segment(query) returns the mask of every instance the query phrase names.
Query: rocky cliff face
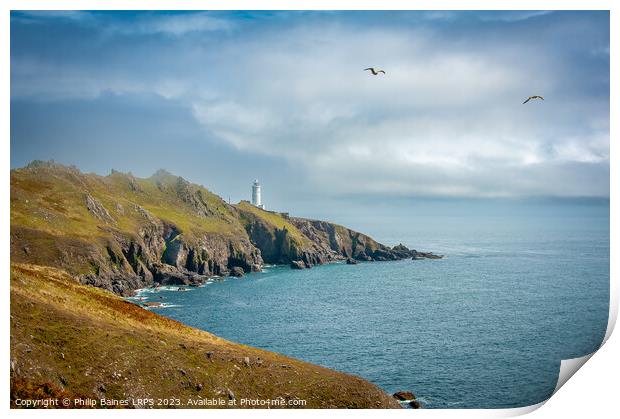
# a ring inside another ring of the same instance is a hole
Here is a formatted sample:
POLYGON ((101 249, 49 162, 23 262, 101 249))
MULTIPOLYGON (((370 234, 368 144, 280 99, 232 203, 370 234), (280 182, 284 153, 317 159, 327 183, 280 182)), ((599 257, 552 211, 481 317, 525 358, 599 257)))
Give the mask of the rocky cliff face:
POLYGON ((295 268, 308 268, 318 264, 341 260, 352 259, 360 261, 378 261, 397 260, 407 258, 425 258, 422 253, 409 249, 401 244, 393 248, 380 244, 368 236, 336 224, 330 222, 293 217, 284 214, 264 211, 254 207, 245 201, 237 206, 243 222, 252 243, 259 248, 265 262, 277 264, 290 264, 295 268))
POLYGON ((192 184, 179 177, 160 170, 147 180, 114 171, 108 176, 84 174, 75 168, 38 160, 25 168, 11 171, 11 258, 13 262, 31 263, 62 268, 79 278, 81 282, 110 290, 125 296, 136 289, 157 284, 197 285, 212 275, 227 276, 233 269, 236 276, 245 272, 260 270, 264 262, 274 264, 289 264, 304 268, 332 261, 350 259, 365 261, 426 257, 401 245, 392 249, 377 242, 365 235, 328 222, 304 219, 259 209, 244 201, 233 207, 201 186, 192 184))
POLYGON ((259 270, 263 263, 260 252, 250 241, 245 230, 238 221, 237 210, 206 189, 163 171, 158 172, 149 179, 139 179, 129 174, 115 172, 105 177, 81 173, 77 169, 48 162, 33 162, 29 167, 11 171, 11 257, 14 262, 26 262, 63 268, 80 278, 81 282, 107 289, 119 294, 129 294, 134 289, 156 284, 186 284, 199 283, 213 275, 227 275, 233 267, 241 267, 245 272, 259 270))
POLYGON ((299 218, 291 218, 291 222, 307 237, 317 244, 319 250, 325 253, 334 253, 338 259, 347 258, 353 258, 359 260, 384 260, 382 255, 388 255, 386 259, 399 259, 410 256, 392 257, 392 253, 390 248, 378 243, 371 238, 363 234, 329 222, 299 218))

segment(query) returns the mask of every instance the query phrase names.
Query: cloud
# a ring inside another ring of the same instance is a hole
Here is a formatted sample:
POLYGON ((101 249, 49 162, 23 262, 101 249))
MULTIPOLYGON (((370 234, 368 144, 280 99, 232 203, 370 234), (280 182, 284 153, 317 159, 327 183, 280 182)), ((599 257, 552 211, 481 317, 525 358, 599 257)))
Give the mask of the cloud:
POLYGON ((609 57, 610 53, 610 47, 611 46, 607 45, 605 46, 601 46, 595 47, 591 50, 591 54, 595 56, 609 57))
MULTIPOLYGON (((242 24, 218 14, 140 15, 131 23, 115 22, 101 43, 96 55, 84 60, 84 55, 58 60, 37 53, 12 56, 12 96, 56 100, 70 97, 91 99, 108 92, 129 95, 151 93, 182 105, 203 128, 206 141, 214 141, 260 160, 276 158, 287 163, 296 179, 301 175, 311 188, 326 194, 502 196, 542 195, 581 196, 607 195, 609 186, 609 69, 591 53, 600 45, 609 45, 599 20, 567 14, 558 25, 549 24, 546 30, 533 36, 527 29, 506 31, 500 26, 483 22, 528 21, 547 12, 506 12, 484 15, 476 29, 421 25, 391 25, 389 20, 363 25, 336 12, 308 23, 305 18, 290 16, 270 26, 268 18, 242 24), (572 18, 586 32, 577 46, 562 41, 570 34, 572 18), (370 65, 384 68, 388 74, 374 77, 362 70, 370 65), (546 102, 521 103, 529 94, 544 94, 546 102), (167 34, 164 40, 143 39, 147 34, 167 34), (197 31, 205 31, 199 38, 192 36, 197 31)), ((456 11, 447 16, 424 16, 428 19, 464 19, 456 11)))
POLYGON ((90 21, 92 17, 90 13, 85 11, 59 10, 41 10, 39 11, 24 10, 20 11, 12 11, 10 20, 23 23, 33 23, 51 19, 71 21, 75 21, 77 22, 89 20, 90 21))
MULTIPOLYGON (((157 13, 149 12, 143 13, 132 19, 113 19, 108 12, 99 12, 58 10, 33 11, 12 11, 11 20, 16 23, 48 23, 52 21, 65 21, 87 27, 96 27, 107 33, 113 33, 127 35, 136 35, 165 34, 175 36, 180 36, 190 33, 199 32, 230 31, 235 26, 231 20, 213 16, 210 12, 178 13, 157 13)), ((127 15, 132 12, 119 12, 127 15)))
POLYGON ((547 11, 539 10, 537 11, 512 11, 489 13, 482 14, 478 17, 483 21, 490 21, 513 22, 518 22, 547 15, 553 13, 553 11, 547 11))
POLYGON ((230 20, 222 19, 213 16, 207 12, 200 12, 198 13, 165 15, 167 14, 158 14, 148 15, 138 18, 135 22, 112 25, 109 29, 125 34, 167 34, 175 36, 181 36, 189 33, 196 32, 228 31, 235 27, 230 20))
MULTIPOLYGON (((233 73, 238 82, 236 90, 226 92, 224 102, 194 103, 194 116, 215 136, 246 152, 279 156, 304 167, 316 185, 335 194, 347 192, 374 193, 503 196, 556 193, 558 185, 545 180, 544 167, 555 172, 572 163, 608 164, 608 131, 575 134, 575 128, 565 117, 582 119, 584 115, 605 117, 605 99, 591 103, 590 109, 576 109, 573 104, 576 97, 565 103, 548 98, 547 102, 525 106, 520 102, 530 93, 534 79, 536 91, 544 91, 552 99, 572 76, 557 72, 555 57, 546 57, 547 50, 518 44, 507 54, 498 46, 454 48, 449 42, 440 43, 421 31, 357 31, 342 27, 328 28, 298 28, 281 43, 261 38, 264 48, 253 42, 240 48, 250 53, 236 60, 240 69, 268 69, 249 78, 233 73), (372 77, 360 70, 381 61, 387 70, 387 76, 372 77), (538 64, 524 67, 520 64, 525 55, 538 64), (377 57, 367 65, 365 56, 377 57), (350 179, 364 179, 352 184, 350 179)), ((592 185, 575 183, 573 194, 588 195, 593 191, 592 185)))

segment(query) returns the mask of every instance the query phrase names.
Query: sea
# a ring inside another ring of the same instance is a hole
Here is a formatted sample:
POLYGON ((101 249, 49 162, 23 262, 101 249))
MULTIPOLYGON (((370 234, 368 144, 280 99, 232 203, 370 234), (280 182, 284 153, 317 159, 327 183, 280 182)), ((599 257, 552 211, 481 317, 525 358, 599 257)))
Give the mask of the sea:
POLYGON ((412 391, 425 408, 507 408, 531 405, 548 399, 556 386, 561 360, 590 354, 600 346, 607 328, 609 304, 609 200, 565 200, 515 201, 508 200, 434 201, 408 206, 402 211, 334 215, 337 221, 366 233, 388 246, 402 243, 414 249, 445 255, 441 260, 410 260, 322 265, 306 270, 293 270, 286 266, 267 266, 262 272, 248 274, 241 278, 214 279, 203 286, 180 291, 175 287, 139 290, 137 298, 165 303, 152 311, 230 340, 273 351, 365 378, 390 393, 402 390, 412 391))

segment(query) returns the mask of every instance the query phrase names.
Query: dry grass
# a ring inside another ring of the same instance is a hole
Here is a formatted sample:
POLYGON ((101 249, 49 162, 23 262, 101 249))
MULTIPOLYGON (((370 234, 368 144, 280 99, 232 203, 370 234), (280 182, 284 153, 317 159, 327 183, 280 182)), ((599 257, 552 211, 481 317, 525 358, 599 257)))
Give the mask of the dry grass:
POLYGON ((375 386, 359 378, 258 349, 233 343, 150 312, 103 290, 80 285, 64 271, 52 268, 21 264, 11 264, 11 395, 13 402, 16 397, 66 394, 120 399, 131 398, 179 398, 183 404, 189 399, 206 398, 222 398, 228 400, 228 391, 232 392, 238 401, 242 398, 272 399, 281 397, 306 400, 308 408, 364 408, 399 407, 398 403, 375 386))

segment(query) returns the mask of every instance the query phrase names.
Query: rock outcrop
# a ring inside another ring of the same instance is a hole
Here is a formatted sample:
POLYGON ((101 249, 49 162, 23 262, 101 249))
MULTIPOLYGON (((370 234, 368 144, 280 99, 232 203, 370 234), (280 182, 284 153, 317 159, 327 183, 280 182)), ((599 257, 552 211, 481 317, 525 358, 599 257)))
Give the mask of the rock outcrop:
POLYGON ((306 267, 303 261, 291 261, 290 266, 293 269, 299 269, 297 270, 305 269, 306 267))
POLYGON ((417 400, 412 400, 407 404, 413 409, 417 409, 422 408, 422 407, 421 403, 417 400))
POLYGON ((421 403, 417 400, 415 395, 409 391, 400 391, 393 394, 392 397, 399 401, 399 402, 406 403, 410 408, 414 409, 418 409, 422 407, 421 403))
POLYGON ((329 262, 341 260, 350 261, 378 261, 397 260, 411 258, 417 255, 417 251, 409 249, 401 244, 392 248, 381 244, 366 235, 330 222, 293 217, 286 214, 266 211, 257 208, 246 202, 242 202, 237 207, 251 242, 261 251, 261 256, 266 263, 279 264, 288 264, 297 269, 307 268, 329 262))
POLYGON ((399 391, 395 393, 394 392, 393 397, 399 401, 408 401, 416 399, 416 396, 410 391, 399 391))
POLYGON ((75 275, 82 283, 103 288, 122 295, 130 295, 133 290, 158 284, 193 285, 204 282, 209 276, 261 270, 263 262, 259 250, 251 242, 234 208, 204 188, 160 170, 149 179, 139 179, 131 175, 114 171, 106 177, 80 173, 76 168, 63 166, 53 162, 36 161, 25 168, 11 171, 11 261, 59 267, 75 275))
POLYGON ((431 252, 416 252, 412 257, 413 260, 430 259, 442 259, 444 255, 437 255, 431 252))
POLYGON ((287 264, 296 269, 303 269, 334 261, 379 261, 441 257, 430 253, 415 252, 401 244, 391 249, 363 234, 329 222, 292 217, 287 214, 262 210, 244 201, 232 206, 206 189, 160 169, 150 178, 142 179, 116 171, 107 176, 81 173, 78 169, 51 162, 36 161, 24 168, 11 170, 11 258, 13 262, 29 263, 61 268, 74 275, 83 283, 103 288, 121 295, 129 295, 136 289, 161 284, 186 286, 201 284, 210 276, 241 276, 246 273, 261 270, 263 263, 287 264))

